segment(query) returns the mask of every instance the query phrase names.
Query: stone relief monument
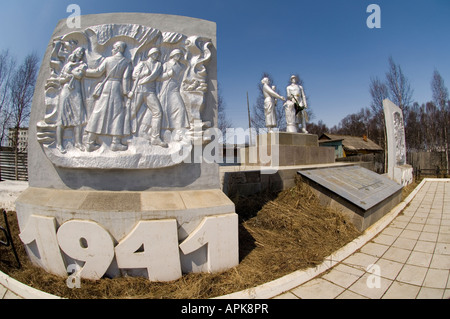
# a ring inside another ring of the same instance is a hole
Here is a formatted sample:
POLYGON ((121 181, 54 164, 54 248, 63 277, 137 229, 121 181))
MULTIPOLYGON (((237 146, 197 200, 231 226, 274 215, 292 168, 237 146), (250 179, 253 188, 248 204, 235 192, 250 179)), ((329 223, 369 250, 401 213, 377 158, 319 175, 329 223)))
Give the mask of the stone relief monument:
POLYGON ((384 99, 383 102, 383 107, 385 116, 388 154, 387 161, 388 159, 387 171, 388 177, 400 184, 405 186, 413 182, 413 170, 412 166, 406 163, 406 147, 403 114, 401 109, 388 99, 384 99))
POLYGON ((303 125, 302 126, 302 133, 308 134, 306 127, 306 123, 308 120, 308 116, 306 111, 307 107, 307 103, 305 94, 303 90, 303 87, 298 84, 298 79, 296 75, 292 75, 290 79, 291 83, 286 89, 287 93, 287 99, 285 105, 286 123, 287 125, 286 132, 297 133, 299 124, 303 125))
POLYGON ((194 149, 204 152, 217 124, 217 83, 216 26, 214 22, 179 16, 133 13, 114 13, 81 16, 81 28, 71 28, 63 19, 57 25, 44 57, 37 80, 30 121, 29 138, 29 186, 16 201, 21 238, 32 262, 52 273, 65 276, 71 273, 81 278, 98 279, 103 276, 140 275, 155 281, 175 280, 187 272, 213 272, 225 270, 238 264, 238 221, 233 204, 220 189, 218 164, 206 160, 194 149))
POLYGON ((37 136, 51 162, 59 167, 98 167, 99 161, 92 160, 102 158, 102 168, 156 168, 176 165, 183 158, 171 156, 201 138, 203 131, 211 126, 211 120, 203 118, 208 88, 208 72, 207 65, 211 58, 211 39, 196 35, 189 35, 136 24, 115 23, 96 25, 55 37, 53 41, 52 56, 48 65, 51 71, 46 83, 45 98, 46 112, 37 125, 37 136), (112 161, 107 159, 112 156, 116 159, 112 161), (72 135, 66 134, 69 130, 73 131, 72 135), (114 155, 110 152, 120 152, 114 155))

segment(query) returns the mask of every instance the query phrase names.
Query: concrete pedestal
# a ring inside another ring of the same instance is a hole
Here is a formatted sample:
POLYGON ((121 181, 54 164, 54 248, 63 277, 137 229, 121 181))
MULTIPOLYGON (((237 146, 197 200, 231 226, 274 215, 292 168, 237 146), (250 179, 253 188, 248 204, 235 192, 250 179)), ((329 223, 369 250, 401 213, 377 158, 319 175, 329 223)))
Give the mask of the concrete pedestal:
POLYGON ((334 150, 323 147, 319 147, 318 140, 318 136, 313 134, 307 134, 283 132, 273 132, 271 133, 259 135, 257 139, 257 145, 242 149, 240 152, 240 163, 247 165, 268 166, 286 166, 297 165, 320 164, 334 163, 334 150))

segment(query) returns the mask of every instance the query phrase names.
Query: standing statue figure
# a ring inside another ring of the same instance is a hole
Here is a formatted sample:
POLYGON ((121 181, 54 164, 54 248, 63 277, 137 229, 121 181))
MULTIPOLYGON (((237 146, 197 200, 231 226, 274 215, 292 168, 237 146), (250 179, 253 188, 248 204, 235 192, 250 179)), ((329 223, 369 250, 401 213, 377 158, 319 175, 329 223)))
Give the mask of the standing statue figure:
POLYGON ((184 73, 185 67, 180 61, 183 55, 182 51, 178 49, 174 49, 169 56, 169 60, 163 65, 163 73, 160 80, 163 81, 160 93, 160 99, 163 109, 163 128, 170 129, 175 131, 175 140, 181 140, 181 129, 190 127, 185 105, 180 93, 180 88, 184 73))
POLYGON ((307 105, 306 97, 303 90, 302 86, 298 84, 298 80, 297 76, 293 75, 290 77, 291 84, 286 88, 287 92, 287 100, 285 104, 286 121, 287 125, 286 131, 291 132, 298 133, 298 126, 301 122, 302 128, 302 132, 306 134, 309 132, 306 129, 306 123, 308 120, 308 116, 306 111, 307 105))
POLYGON ((264 110, 266 122, 266 126, 269 130, 269 132, 273 132, 273 128, 277 126, 276 105, 275 99, 280 99, 284 101, 287 100, 278 94, 269 84, 270 81, 268 77, 264 77, 261 81, 263 88, 262 87, 264 98, 264 110))
POLYGON ((162 117, 162 107, 157 95, 156 86, 156 82, 162 73, 162 64, 159 62, 160 52, 158 48, 152 48, 148 54, 148 60, 139 62, 133 72, 132 77, 135 82, 133 89, 127 96, 132 100, 135 96, 134 104, 131 115, 131 119, 135 120, 138 113, 144 101, 151 114, 151 123, 147 123, 148 117, 144 115, 144 119, 141 125, 148 126, 150 125, 150 144, 164 147, 168 147, 167 143, 163 142, 160 137, 162 117))
POLYGON ((85 76, 96 77, 100 77, 106 73, 104 80, 97 85, 94 92, 94 98, 98 98, 95 102, 93 110, 90 116, 85 130, 88 132, 88 140, 87 151, 91 152, 101 147, 96 142, 98 135, 112 136, 111 151, 122 151, 127 150, 128 146, 123 144, 121 139, 131 134, 129 111, 126 107, 125 98, 129 93, 131 69, 131 63, 124 55, 126 44, 121 41, 117 41, 113 46, 112 55, 104 60, 97 69, 88 69, 85 76))
POLYGON ((87 68, 87 64, 83 60, 85 53, 84 48, 80 47, 72 52, 68 58, 68 62, 63 67, 59 76, 59 82, 61 86, 60 99, 59 98, 56 126, 56 148, 63 154, 67 152, 63 144, 64 129, 68 127, 73 127, 74 133, 74 146, 83 152, 85 149, 82 143, 82 125, 84 125, 86 120, 86 115, 83 91, 81 80, 85 74, 87 68))

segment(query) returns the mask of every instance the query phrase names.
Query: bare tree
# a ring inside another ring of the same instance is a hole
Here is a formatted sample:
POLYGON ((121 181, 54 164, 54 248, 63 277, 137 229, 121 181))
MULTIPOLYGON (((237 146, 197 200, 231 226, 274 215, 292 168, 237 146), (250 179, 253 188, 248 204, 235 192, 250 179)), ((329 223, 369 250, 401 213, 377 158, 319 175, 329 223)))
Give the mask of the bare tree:
POLYGON ((228 128, 232 127, 232 122, 229 118, 226 113, 226 103, 224 99, 222 94, 221 87, 218 82, 218 129, 222 131, 223 136, 225 136, 226 130, 228 128))
POLYGON ((369 89, 372 99, 370 106, 372 112, 373 118, 372 122, 374 127, 373 129, 376 131, 371 134, 374 139, 380 146, 384 148, 386 143, 385 138, 385 124, 383 106, 383 100, 389 97, 388 88, 386 84, 382 82, 379 78, 376 77, 371 79, 370 85, 369 89))
POLYGON ((402 109, 403 113, 407 112, 407 108, 411 105, 412 101, 412 97, 413 91, 410 86, 409 82, 403 73, 401 67, 395 63, 391 56, 389 59, 389 69, 386 75, 386 84, 388 88, 389 92, 389 96, 393 103, 400 107, 402 109))
POLYGON ((25 124, 27 124, 30 114, 32 98, 33 97, 38 68, 38 58, 36 53, 31 53, 25 57, 23 62, 14 72, 12 76, 9 88, 11 99, 10 103, 11 111, 11 123, 14 129, 14 135, 11 141, 15 151, 16 180, 18 177, 17 165, 19 150, 18 146, 19 136, 19 129, 25 124))
POLYGON ((11 113, 10 104, 11 97, 10 92, 10 87, 13 70, 15 69, 15 60, 11 56, 8 50, 3 50, 5 51, 0 52, 0 145, 2 145, 5 137, 8 131, 8 127, 10 126, 11 113))
POLYGON ((448 90, 445 86, 444 81, 439 72, 435 69, 431 83, 433 102, 438 108, 438 116, 434 120, 439 123, 438 128, 441 136, 440 141, 440 148, 445 150, 446 165, 446 169, 449 170, 449 157, 448 150, 449 152, 448 137, 448 112, 449 95, 448 90))

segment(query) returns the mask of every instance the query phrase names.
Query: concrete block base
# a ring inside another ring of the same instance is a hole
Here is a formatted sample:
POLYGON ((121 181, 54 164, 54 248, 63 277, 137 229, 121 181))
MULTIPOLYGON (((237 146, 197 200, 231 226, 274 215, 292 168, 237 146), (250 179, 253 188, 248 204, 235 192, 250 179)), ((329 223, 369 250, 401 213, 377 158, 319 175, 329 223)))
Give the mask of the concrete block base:
MULTIPOLYGON (((110 235, 116 254, 105 273, 110 277, 126 275, 151 277, 152 267, 144 267, 139 260, 147 252, 161 251, 159 257, 164 258, 164 253, 173 252, 178 259, 179 277, 181 273, 196 272, 213 272, 220 271, 236 266, 238 262, 238 221, 233 202, 219 189, 151 192, 124 192, 81 190, 65 190, 30 187, 24 191, 16 201, 16 208, 22 240, 35 234, 38 238, 31 244, 26 244, 27 252, 33 263, 53 273, 64 275, 64 271, 55 271, 53 260, 47 264, 44 257, 51 250, 46 242, 41 243, 41 247, 36 247, 42 232, 34 221, 38 218, 51 218, 54 222, 54 238, 64 224, 79 222, 81 228, 74 228, 75 235, 69 240, 80 253, 96 248, 103 249, 100 243, 90 242, 88 237, 83 235, 83 225, 95 228, 110 235), (118 266, 117 246, 133 234, 139 233, 138 225, 144 222, 149 222, 154 226, 141 225, 153 230, 151 234, 138 236, 135 249, 129 252, 131 258, 136 258, 138 266, 123 268, 118 266), (26 228, 38 230, 31 235, 23 233, 26 228), (164 228, 170 221, 174 228, 164 228), (170 249, 160 248, 168 244, 170 239, 170 249), (188 240, 190 236, 195 238, 195 243, 188 240), (183 251, 182 246, 190 248, 183 251), (169 235, 167 229, 171 230, 169 235)), ((70 256, 64 252, 59 241, 65 268, 76 263, 82 267, 84 261, 75 254, 70 256)), ((176 278, 157 277, 155 281, 175 280, 176 278)), ((158 257, 150 254, 149 261, 158 257)))
POLYGON ((329 148, 319 147, 317 135, 296 133, 278 132, 271 132, 273 133, 263 134, 258 136, 256 146, 252 146, 240 150, 240 163, 245 165, 266 166, 287 166, 298 165, 321 164, 334 163, 335 159, 334 150, 329 148))

